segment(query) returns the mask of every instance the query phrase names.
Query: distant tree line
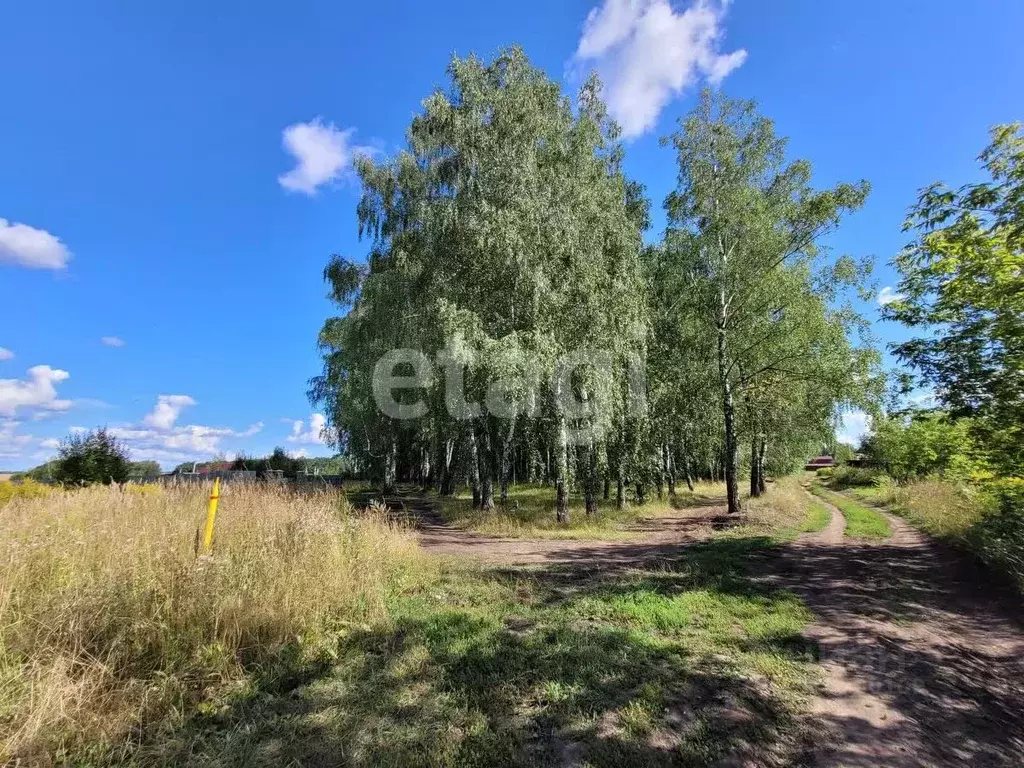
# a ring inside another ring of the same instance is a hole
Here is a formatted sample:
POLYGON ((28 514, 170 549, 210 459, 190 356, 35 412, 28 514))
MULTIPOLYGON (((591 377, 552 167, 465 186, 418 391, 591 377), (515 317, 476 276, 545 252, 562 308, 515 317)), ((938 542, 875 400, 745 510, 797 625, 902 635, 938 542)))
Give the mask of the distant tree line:
MULTIPOLYGON (((157 461, 131 461, 127 446, 112 436, 104 426, 87 432, 74 432, 62 441, 56 458, 24 472, 12 474, 12 480, 16 482, 26 479, 69 487, 151 480, 163 474, 157 461)), ((301 474, 310 474, 354 476, 357 470, 351 458, 341 455, 330 457, 292 457, 282 448, 276 447, 271 454, 261 458, 241 455, 233 460, 217 459, 201 462, 183 462, 173 469, 173 473, 206 472, 216 469, 254 471, 259 477, 271 471, 280 472, 289 479, 301 474)))
POLYGON ((204 462, 184 462, 178 465, 172 470, 173 475, 196 472, 203 473, 219 470, 244 471, 254 472, 260 477, 272 472, 281 473, 283 477, 292 478, 302 474, 337 475, 349 477, 356 476, 356 467, 350 458, 341 454, 330 457, 301 457, 291 456, 283 447, 275 447, 271 453, 263 457, 249 456, 242 454, 231 460, 219 458, 204 462))

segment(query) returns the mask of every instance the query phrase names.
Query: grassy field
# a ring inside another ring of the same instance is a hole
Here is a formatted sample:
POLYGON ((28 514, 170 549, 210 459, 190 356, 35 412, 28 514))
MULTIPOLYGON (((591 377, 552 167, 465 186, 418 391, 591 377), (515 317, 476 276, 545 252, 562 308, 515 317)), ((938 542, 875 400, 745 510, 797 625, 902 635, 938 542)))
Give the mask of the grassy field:
POLYGON ((221 504, 213 558, 195 559, 194 545, 209 489, 130 486, 123 490, 100 487, 10 500, 0 509, 3 525, 0 535, 0 764, 15 755, 30 763, 115 761, 127 755, 153 732, 175 728, 224 690, 256 680, 271 680, 334 646, 336 631, 346 623, 372 621, 386 615, 392 596, 410 582, 420 583, 425 565, 413 537, 377 515, 352 516, 333 495, 295 496, 268 488, 227 487, 221 504))
POLYGON ((790 765, 807 745, 799 714, 815 677, 816 647, 800 635, 811 616, 797 596, 754 579, 757 557, 814 523, 814 510, 795 484, 782 483, 767 498, 751 501, 745 524, 717 534, 667 562, 620 571, 592 562, 560 567, 489 569, 427 558, 408 532, 377 513, 356 514, 336 495, 297 496, 269 489, 228 488, 222 500, 214 558, 196 561, 191 547, 205 504, 205 489, 91 489, 7 502, 0 540, 5 567, 0 588, 0 762, 17 758, 29 764, 246 765, 556 765, 574 761, 596 765, 703 765, 726 759, 768 765, 790 765))
POLYGON ((878 538, 888 538, 892 533, 891 528, 883 513, 876 509, 863 505, 844 495, 826 490, 816 485, 812 485, 810 490, 835 506, 841 511, 846 522, 844 534, 851 537, 878 538))

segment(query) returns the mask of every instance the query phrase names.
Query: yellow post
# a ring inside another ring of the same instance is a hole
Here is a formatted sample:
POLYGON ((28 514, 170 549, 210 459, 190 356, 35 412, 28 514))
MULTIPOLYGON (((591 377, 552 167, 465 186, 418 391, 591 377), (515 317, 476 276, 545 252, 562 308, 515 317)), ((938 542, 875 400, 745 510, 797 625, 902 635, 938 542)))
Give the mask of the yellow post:
POLYGON ((211 548, 216 514, 218 505, 219 495, 220 479, 218 476, 215 480, 208 504, 207 516, 204 533, 204 551, 208 552, 211 548))

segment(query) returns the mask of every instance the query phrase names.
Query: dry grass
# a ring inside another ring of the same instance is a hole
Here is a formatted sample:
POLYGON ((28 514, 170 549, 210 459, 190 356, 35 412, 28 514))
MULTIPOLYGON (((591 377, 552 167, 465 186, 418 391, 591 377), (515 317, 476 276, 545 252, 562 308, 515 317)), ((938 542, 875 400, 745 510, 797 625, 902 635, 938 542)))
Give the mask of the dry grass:
POLYGON ((386 612, 389 596, 420 577, 425 566, 412 535, 378 514, 354 516, 338 494, 297 495, 263 487, 230 486, 223 490, 212 557, 195 559, 195 535, 204 515, 208 488, 94 488, 50 494, 42 498, 13 498, 0 508, 0 763, 19 759, 32 764, 62 763, 69 756, 87 754, 99 762, 117 761, 154 731, 171 727, 230 688, 272 670, 284 660, 323 653, 323 640, 347 624, 370 621, 386 612))
POLYGON ((892 490, 891 497, 882 501, 890 503, 913 523, 927 532, 938 537, 954 539, 965 537, 970 530, 983 516, 984 510, 976 495, 951 483, 938 479, 924 479, 897 486, 892 490))

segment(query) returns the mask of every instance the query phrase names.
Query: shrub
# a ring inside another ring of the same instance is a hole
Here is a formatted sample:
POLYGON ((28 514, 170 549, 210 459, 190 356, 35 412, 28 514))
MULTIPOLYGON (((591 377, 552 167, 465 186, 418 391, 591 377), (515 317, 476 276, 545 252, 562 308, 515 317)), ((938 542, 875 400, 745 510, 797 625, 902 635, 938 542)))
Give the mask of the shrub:
POLYGON ((882 473, 876 469, 862 467, 840 466, 835 469, 831 477, 830 486, 840 489, 863 486, 872 486, 882 473))
POLYGON ((72 434, 62 442, 54 473, 54 479, 65 486, 83 486, 95 483, 109 484, 114 483, 122 483, 128 480, 131 469, 126 450, 123 445, 107 432, 104 427, 95 431, 82 434, 72 434))

